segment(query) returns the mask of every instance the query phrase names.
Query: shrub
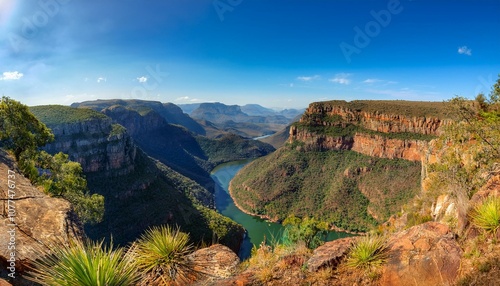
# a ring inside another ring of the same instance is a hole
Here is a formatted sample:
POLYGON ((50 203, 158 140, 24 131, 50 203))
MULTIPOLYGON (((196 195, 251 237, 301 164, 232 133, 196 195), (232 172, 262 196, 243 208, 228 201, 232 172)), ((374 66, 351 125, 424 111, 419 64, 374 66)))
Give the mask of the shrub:
POLYGON ((99 242, 83 241, 72 241, 69 245, 55 247, 50 253, 40 259, 34 261, 34 268, 28 275, 29 280, 45 285, 64 285, 71 286, 75 285, 86 286, 94 286, 135 285, 139 278, 136 273, 136 269, 131 261, 125 258, 123 249, 113 249, 112 244, 108 247, 103 245, 103 241, 99 242))
POLYGON ((197 274, 194 268, 193 262, 189 261, 186 256, 193 251, 193 246, 189 242, 189 235, 180 231, 179 228, 174 229, 169 226, 162 226, 153 228, 147 231, 133 244, 129 250, 129 254, 135 262, 138 269, 143 276, 143 282, 150 283, 156 285, 186 284, 195 279, 197 274))
POLYGON ((486 200, 476 206, 471 213, 471 220, 473 224, 477 227, 483 229, 487 233, 495 233, 500 227, 500 197, 488 197, 486 200))
POLYGON ((385 237, 372 235, 368 235, 360 238, 356 244, 352 246, 347 262, 348 266, 353 268, 368 269, 379 266, 384 262, 387 256, 387 249, 385 237))

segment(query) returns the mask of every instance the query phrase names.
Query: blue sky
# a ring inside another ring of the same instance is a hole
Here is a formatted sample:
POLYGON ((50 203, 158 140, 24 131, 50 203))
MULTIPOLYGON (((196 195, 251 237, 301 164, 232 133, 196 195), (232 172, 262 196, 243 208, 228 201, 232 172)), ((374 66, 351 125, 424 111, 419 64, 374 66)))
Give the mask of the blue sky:
POLYGON ((214 101, 235 104, 257 103, 269 107, 286 108, 307 106, 310 102, 333 99, 389 99, 442 101, 457 95, 471 97, 480 92, 487 93, 500 72, 500 1, 388 0, 353 1, 299 0, 121 0, 50 0, 28 1, 0 0, 0 92, 30 105, 51 104, 69 104, 86 100, 114 98, 136 98, 181 104, 214 101))

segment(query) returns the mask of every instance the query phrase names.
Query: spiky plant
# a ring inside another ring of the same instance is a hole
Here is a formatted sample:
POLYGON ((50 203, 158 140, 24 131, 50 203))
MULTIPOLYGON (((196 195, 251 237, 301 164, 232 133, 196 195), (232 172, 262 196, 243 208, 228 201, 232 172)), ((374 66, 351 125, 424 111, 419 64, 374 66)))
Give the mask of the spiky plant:
POLYGON ((196 278, 197 273, 194 267, 194 262, 187 259, 187 255, 193 251, 193 245, 189 243, 189 238, 188 234, 181 232, 178 228, 174 229, 169 226, 162 226, 160 227, 155 227, 147 231, 130 247, 129 254, 133 259, 138 269, 141 273, 143 277, 143 282, 151 283, 153 285, 183 285, 188 283, 196 278))
POLYGON ((483 229, 487 233, 491 233, 495 234, 500 227, 500 197, 489 196, 486 200, 476 206, 472 211, 470 215, 472 223, 477 227, 483 229))
POLYGON ((369 235, 360 238, 351 248, 347 262, 348 266, 353 268, 368 269, 379 266, 384 262, 387 257, 387 249, 386 240, 384 237, 376 235, 369 235))
POLYGON ((123 248, 113 249, 112 244, 108 246, 104 245, 103 241, 97 242, 76 240, 64 245, 53 249, 39 259, 35 260, 34 267, 28 274, 28 279, 43 285, 58 286, 72 286, 76 285, 85 286, 118 286, 135 285, 139 278, 137 271, 132 262, 125 258, 123 248))

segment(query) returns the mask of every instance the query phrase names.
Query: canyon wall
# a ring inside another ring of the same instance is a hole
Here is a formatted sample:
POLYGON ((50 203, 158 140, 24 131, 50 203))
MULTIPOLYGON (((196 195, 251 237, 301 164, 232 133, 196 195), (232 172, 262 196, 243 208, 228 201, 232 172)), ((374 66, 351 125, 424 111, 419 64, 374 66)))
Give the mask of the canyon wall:
POLYGON ((132 172, 134 168, 134 161, 136 154, 136 148, 131 138, 123 127, 117 124, 113 124, 111 118, 102 119, 92 119, 54 125, 49 125, 57 140, 52 143, 48 144, 43 148, 48 152, 54 154, 54 153, 63 152, 70 155, 70 159, 80 163, 85 173, 93 173, 100 172, 106 175, 126 175, 132 172))
POLYGON ((339 101, 337 102, 323 102, 311 104, 303 115, 298 124, 293 125, 290 129, 289 143, 298 142, 303 143, 306 150, 352 150, 370 156, 393 159, 398 158, 414 161, 422 161, 429 149, 429 142, 432 138, 442 134, 444 126, 451 121, 440 116, 427 116, 418 113, 419 106, 405 106, 400 103, 393 107, 395 112, 401 111, 401 114, 387 113, 376 111, 349 108, 346 102, 339 101), (351 131, 327 132, 323 132, 329 128, 337 128, 337 130, 349 130, 351 131))

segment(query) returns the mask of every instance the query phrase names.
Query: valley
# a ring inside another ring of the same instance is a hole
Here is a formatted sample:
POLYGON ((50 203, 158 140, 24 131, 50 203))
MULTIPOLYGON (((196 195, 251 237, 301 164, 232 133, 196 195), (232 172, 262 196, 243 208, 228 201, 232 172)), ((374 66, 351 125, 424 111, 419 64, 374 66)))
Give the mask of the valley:
MULTIPOLYGON (((34 196, 43 202, 32 201, 28 204, 56 204, 56 208, 66 208, 66 217, 55 217, 50 212, 40 214, 54 221, 54 227, 60 227, 61 219, 71 223, 71 230, 61 234, 70 239, 91 238, 94 242, 103 239, 120 247, 128 246, 151 228, 164 225, 175 226, 188 234, 191 242, 199 245, 223 244, 248 263, 253 264, 262 251, 271 251, 268 256, 283 247, 297 247, 298 238, 319 242, 313 248, 323 245, 343 249, 364 237, 371 237, 374 232, 386 233, 396 239, 407 228, 424 228, 431 242, 437 232, 461 231, 467 222, 456 199, 436 190, 441 184, 437 174, 446 170, 439 166, 450 151, 442 142, 448 138, 453 119, 443 113, 448 107, 443 103, 392 101, 333 101, 312 103, 298 120, 291 118, 274 134, 267 134, 269 124, 259 125, 258 138, 249 138, 225 130, 214 137, 204 127, 207 119, 192 119, 172 104, 134 100, 107 100, 72 104, 73 107, 57 105, 34 106, 29 109, 37 119, 46 124, 54 134, 54 141, 45 145, 42 150, 55 156, 60 152, 69 153, 69 158, 81 166, 90 194, 104 197, 104 213, 97 223, 81 223, 68 207, 40 194, 34 196), (437 225, 427 224, 433 219, 437 225)), ((229 116, 248 118, 237 106, 229 107, 230 112, 219 103, 206 117, 214 120, 218 111, 229 116)), ((299 255, 313 265, 326 254, 320 252, 310 254, 309 250, 299 255)), ((8 154, 3 152, 0 163, 15 167, 8 154)), ((453 258, 440 255, 438 259, 453 259, 454 266, 462 250, 454 250, 453 258)), ((242 122, 240 132, 249 135, 246 122, 242 122)), ((476 156, 475 149, 467 149, 464 156, 476 156)), ((459 249, 453 239, 449 247, 459 249)), ((314 265, 309 271, 320 271, 314 265)), ((250 267, 246 271, 257 271, 250 267)))
POLYGON ((40 0, 36 1, 0 0, 0 286, 407 286, 467 286, 500 285, 500 43, 498 39, 500 0, 464 1, 275 1, 214 0, 210 1, 155 0, 103 1, 40 0))

